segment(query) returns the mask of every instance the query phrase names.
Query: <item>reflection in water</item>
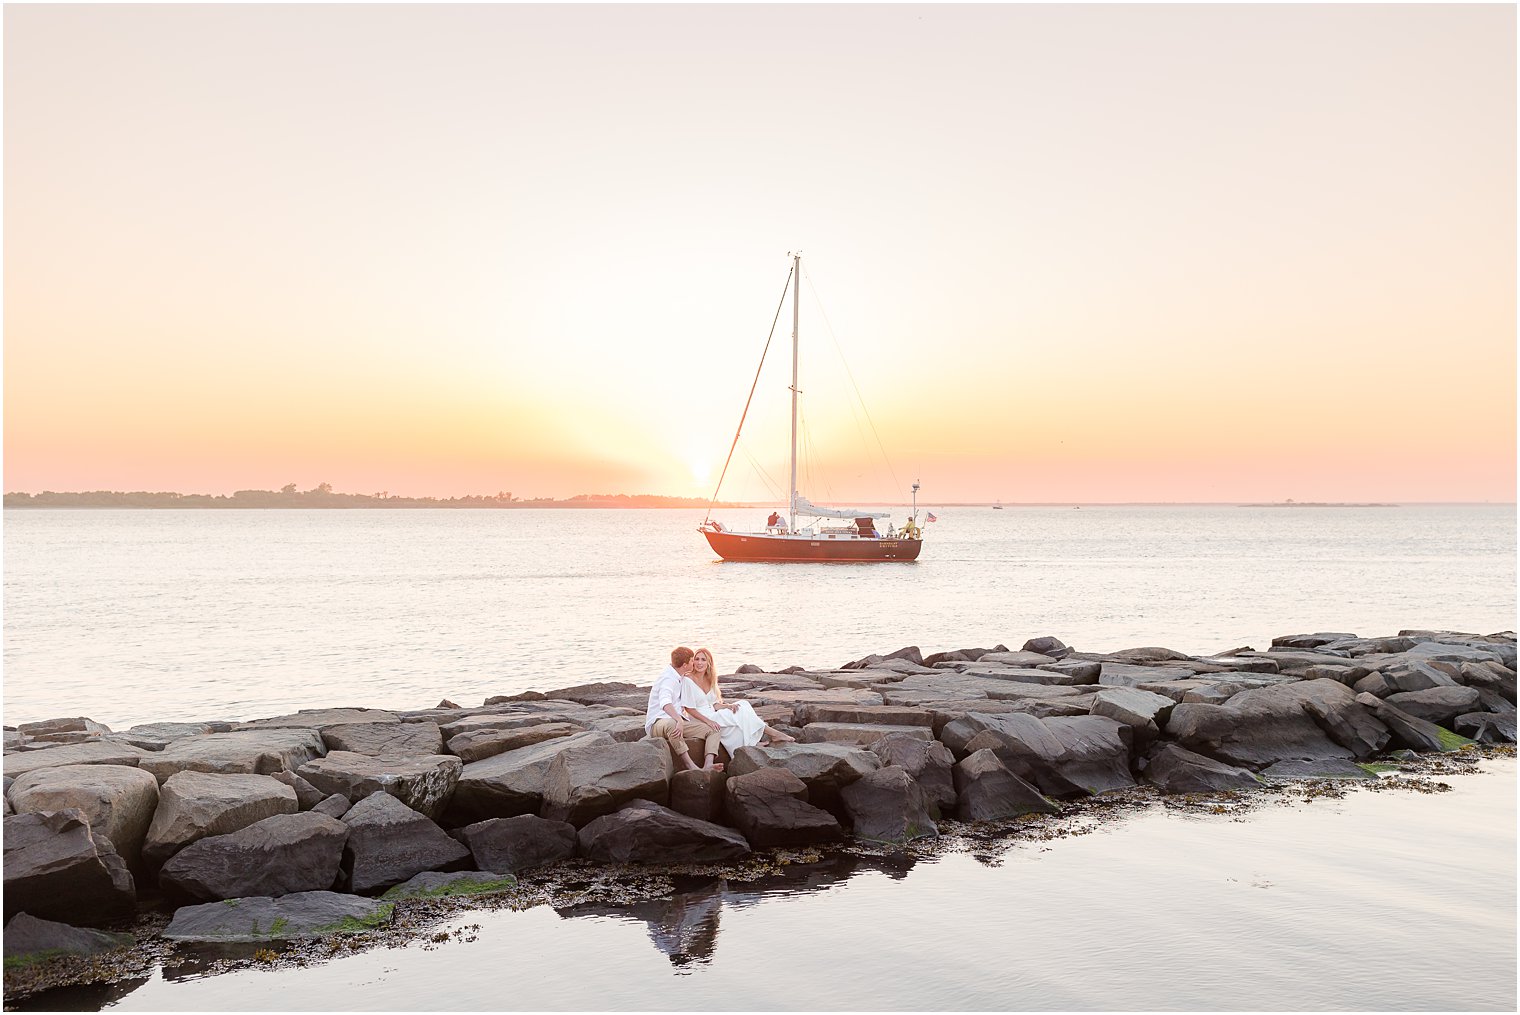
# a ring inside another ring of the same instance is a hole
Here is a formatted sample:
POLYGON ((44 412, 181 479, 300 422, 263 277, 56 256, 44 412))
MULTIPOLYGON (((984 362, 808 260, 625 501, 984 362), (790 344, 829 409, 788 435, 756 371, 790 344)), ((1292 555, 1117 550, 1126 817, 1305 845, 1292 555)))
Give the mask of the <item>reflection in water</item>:
POLYGON ((765 898, 794 896, 826 890, 864 872, 878 872, 900 881, 917 861, 904 853, 880 857, 833 856, 818 863, 790 865, 775 875, 741 883, 722 878, 675 878, 676 891, 668 898, 625 904, 589 903, 555 910, 564 919, 591 917, 643 922, 653 946, 666 955, 679 974, 708 964, 716 950, 723 906, 739 908, 753 905, 765 898))

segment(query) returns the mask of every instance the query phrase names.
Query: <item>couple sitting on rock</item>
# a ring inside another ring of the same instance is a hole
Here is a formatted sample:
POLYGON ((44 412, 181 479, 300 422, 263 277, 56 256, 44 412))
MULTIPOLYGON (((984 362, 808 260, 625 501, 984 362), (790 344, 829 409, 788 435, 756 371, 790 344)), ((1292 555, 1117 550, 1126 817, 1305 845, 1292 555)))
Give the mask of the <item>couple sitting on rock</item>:
POLYGON ((767 726, 747 701, 728 702, 723 699, 711 653, 706 649, 693 650, 683 646, 672 650, 670 663, 655 680, 650 692, 645 727, 647 733, 666 738, 677 761, 686 769, 723 770, 718 760, 720 748, 727 750, 730 756, 741 747, 793 742, 793 738, 767 726), (700 765, 691 757, 694 752, 704 759, 700 765))

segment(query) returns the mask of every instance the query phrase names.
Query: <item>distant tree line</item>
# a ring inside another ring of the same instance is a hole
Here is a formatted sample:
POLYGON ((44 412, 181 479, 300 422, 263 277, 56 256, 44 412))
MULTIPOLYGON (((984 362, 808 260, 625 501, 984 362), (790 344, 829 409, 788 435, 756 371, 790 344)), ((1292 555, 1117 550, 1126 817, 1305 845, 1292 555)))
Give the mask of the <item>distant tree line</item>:
MULTIPOLYGON (((171 492, 134 492, 100 491, 80 492, 4 493, 5 508, 172 508, 176 509, 217 508, 303 508, 307 509, 380 508, 617 508, 705 507, 706 499, 639 494, 583 494, 567 499, 540 498, 522 499, 505 490, 494 494, 444 498, 428 497, 404 497, 381 491, 371 494, 335 493, 329 483, 324 483, 303 492, 291 483, 278 490, 240 490, 230 495, 186 494, 171 492)), ((733 507, 738 505, 725 503, 718 506, 733 507)))

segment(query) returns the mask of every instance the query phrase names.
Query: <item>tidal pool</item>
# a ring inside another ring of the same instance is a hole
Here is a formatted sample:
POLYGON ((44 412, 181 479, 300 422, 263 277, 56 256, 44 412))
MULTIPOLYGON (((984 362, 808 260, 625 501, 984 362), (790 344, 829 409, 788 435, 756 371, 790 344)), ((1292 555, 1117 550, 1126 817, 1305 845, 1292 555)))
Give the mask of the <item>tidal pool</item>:
POLYGON ((156 971, 144 982, 39 995, 24 1006, 110 1007, 122 1010, 381 1010, 592 1009, 650 1010, 945 1009, 955 1010, 1252 1009, 1514 1009, 1516 1002, 1516 762, 1488 759, 1474 773, 1436 777, 1449 792, 1354 789, 1341 798, 1282 798, 1236 815, 1199 814, 1157 804, 1090 826, 1086 834, 932 857, 831 857, 759 883, 683 878, 672 897, 632 904, 467 912, 438 925, 452 940, 371 950, 300 968, 246 968, 210 974, 187 967, 156 971))

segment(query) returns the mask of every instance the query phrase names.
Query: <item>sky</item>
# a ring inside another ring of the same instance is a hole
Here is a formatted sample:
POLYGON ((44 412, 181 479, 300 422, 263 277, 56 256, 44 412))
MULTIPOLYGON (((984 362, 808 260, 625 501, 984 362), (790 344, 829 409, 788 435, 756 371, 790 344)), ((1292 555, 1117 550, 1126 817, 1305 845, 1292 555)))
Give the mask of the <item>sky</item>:
MULTIPOLYGON (((4 489, 218 492, 331 483, 339 492, 712 495, 797 250, 803 253, 799 346, 804 494, 816 501, 904 502, 916 477, 925 502, 1514 501, 1516 477, 1516 26, 1513 6, 6 6, 4 10, 4 489)), ((791 305, 777 326, 722 498, 784 499, 787 475, 791 305)))

